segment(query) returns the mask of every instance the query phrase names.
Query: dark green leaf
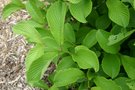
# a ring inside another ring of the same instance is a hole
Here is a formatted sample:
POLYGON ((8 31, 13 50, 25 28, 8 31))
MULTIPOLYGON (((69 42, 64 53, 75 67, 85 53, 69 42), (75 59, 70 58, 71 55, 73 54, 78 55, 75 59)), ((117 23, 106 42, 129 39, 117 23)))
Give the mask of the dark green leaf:
POLYGON ((107 29, 111 23, 111 22, 107 15, 103 15, 99 17, 98 17, 96 21, 96 28, 99 29, 107 29))

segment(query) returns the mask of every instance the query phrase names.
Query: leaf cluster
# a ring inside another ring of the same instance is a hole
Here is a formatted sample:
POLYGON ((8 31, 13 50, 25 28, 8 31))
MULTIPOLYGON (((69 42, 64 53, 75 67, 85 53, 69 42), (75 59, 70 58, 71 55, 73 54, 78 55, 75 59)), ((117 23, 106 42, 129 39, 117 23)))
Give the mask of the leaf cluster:
POLYGON ((4 7, 2 16, 4 20, 5 19, 14 12, 22 9, 27 10, 31 17, 29 20, 19 22, 15 25, 12 28, 15 33, 20 34, 26 37, 27 41, 36 45, 28 52, 25 63, 26 67, 26 72, 27 82, 32 86, 41 88, 45 90, 135 90, 135 37, 134 39, 135 31, 135 0, 47 0, 48 5, 45 4, 46 1, 34 0, 11 0, 13 1, 4 7), (42 78, 50 65, 52 63, 57 67, 54 71, 47 76, 47 82, 43 82, 42 78), (47 85, 49 81, 51 85, 47 85))

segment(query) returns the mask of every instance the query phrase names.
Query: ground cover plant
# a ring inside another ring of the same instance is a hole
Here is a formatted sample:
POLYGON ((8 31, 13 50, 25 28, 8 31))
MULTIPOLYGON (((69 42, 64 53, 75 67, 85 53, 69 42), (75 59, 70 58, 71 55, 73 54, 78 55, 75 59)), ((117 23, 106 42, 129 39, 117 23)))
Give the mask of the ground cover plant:
POLYGON ((135 90, 135 38, 134 40, 135 32, 135 0, 46 0, 42 1, 38 0, 27 0, 23 1, 19 0, 12 0, 3 10, 3 19, 6 19, 9 15, 18 10, 24 9, 27 10, 31 17, 29 20, 19 22, 15 25, 12 28, 15 33, 25 36, 28 42, 34 44, 34 48, 31 49, 26 57, 25 66, 26 64, 26 72, 27 80, 28 84, 34 87, 38 87, 45 90, 135 90), (48 68, 52 63, 55 67, 54 70, 47 76, 45 80, 42 79, 44 75, 48 68), (49 3, 44 5, 44 1, 49 3))

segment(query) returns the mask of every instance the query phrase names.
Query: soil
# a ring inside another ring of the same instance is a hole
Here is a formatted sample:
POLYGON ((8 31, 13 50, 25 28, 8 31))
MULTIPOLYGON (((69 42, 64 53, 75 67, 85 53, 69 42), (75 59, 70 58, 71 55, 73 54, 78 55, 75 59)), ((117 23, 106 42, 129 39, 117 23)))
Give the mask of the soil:
POLYGON ((8 19, 4 20, 2 20, 1 15, 3 7, 11 1, 9 0, 0 0, 0 90, 38 90, 40 89, 30 87, 26 82, 25 71, 25 63, 24 65, 26 55, 28 51, 31 47, 25 40, 23 36, 17 35, 12 32, 12 28, 11 27, 19 21, 21 20, 25 20, 29 18, 29 16, 26 11, 22 10, 15 13, 8 17, 8 19))

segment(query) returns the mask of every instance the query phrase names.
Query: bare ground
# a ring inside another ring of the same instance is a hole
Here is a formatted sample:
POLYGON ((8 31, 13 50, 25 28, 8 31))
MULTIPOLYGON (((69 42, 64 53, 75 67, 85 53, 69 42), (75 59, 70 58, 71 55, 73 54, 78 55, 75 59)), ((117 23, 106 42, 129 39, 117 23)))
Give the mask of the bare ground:
POLYGON ((40 89, 33 88, 29 86, 26 84, 25 69, 24 61, 27 53, 28 51, 31 47, 27 43, 22 36, 13 34, 11 27, 17 22, 21 20, 24 20, 29 18, 29 16, 26 11, 20 11, 12 15, 6 20, 2 20, 1 17, 2 10, 4 6, 8 3, 9 3, 10 0, 0 0, 0 90, 38 90, 40 89))

